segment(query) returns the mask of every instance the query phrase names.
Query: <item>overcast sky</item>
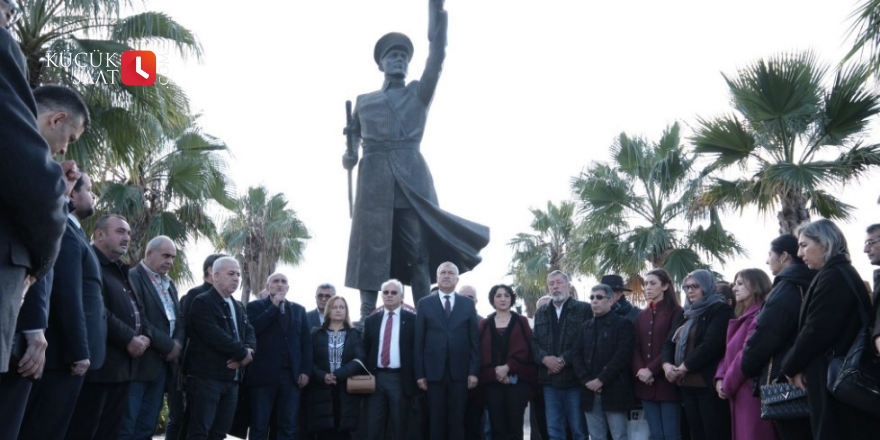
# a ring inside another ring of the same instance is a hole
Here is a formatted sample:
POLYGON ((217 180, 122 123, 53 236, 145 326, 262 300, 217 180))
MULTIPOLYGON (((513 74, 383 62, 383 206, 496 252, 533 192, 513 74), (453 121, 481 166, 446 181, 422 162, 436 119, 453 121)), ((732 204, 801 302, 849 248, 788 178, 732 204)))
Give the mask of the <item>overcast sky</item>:
MULTIPOLYGON (((697 116, 712 117, 731 110, 722 72, 734 75, 738 67, 779 52, 812 49, 828 64, 836 63, 851 46, 846 37, 855 3, 849 0, 762 0, 718 1, 694 0, 590 2, 574 0, 448 0, 449 40, 446 59, 421 148, 432 172, 442 209, 489 226, 492 240, 482 254, 484 262, 460 281, 477 286, 482 314, 490 311, 485 295, 491 285, 512 280, 507 275, 511 254, 507 243, 517 232, 529 232, 530 208, 570 198, 570 180, 593 160, 606 160, 609 146, 620 131, 657 140, 668 123, 681 122, 687 135, 697 116)), ((416 46, 409 79, 420 76, 427 53, 427 0, 392 0, 252 1, 220 6, 220 2, 203 0, 152 0, 146 7, 165 12, 198 34, 206 50, 203 64, 171 62, 167 74, 186 90, 206 132, 222 138, 232 149, 232 177, 240 192, 258 183, 285 195, 312 233, 302 266, 282 270, 290 277, 291 298, 312 309, 314 288, 327 281, 342 289, 349 233, 346 174, 341 165, 345 101, 380 87, 383 79, 371 56, 376 39, 390 30, 408 33, 416 46)), ((763 267, 769 242, 778 235, 775 214, 766 219, 751 212, 726 217, 727 225, 744 243, 751 254, 716 270, 729 276, 745 267, 763 267)), ((860 185, 836 190, 859 210, 845 229, 857 268, 867 280, 872 269, 861 252, 865 225, 879 221, 877 173, 860 185)), ((201 246, 188 252, 195 275, 210 249, 201 246)), ((582 292, 595 280, 579 280, 575 284, 582 292)), ((347 290, 345 295, 357 305, 355 291, 347 290)))

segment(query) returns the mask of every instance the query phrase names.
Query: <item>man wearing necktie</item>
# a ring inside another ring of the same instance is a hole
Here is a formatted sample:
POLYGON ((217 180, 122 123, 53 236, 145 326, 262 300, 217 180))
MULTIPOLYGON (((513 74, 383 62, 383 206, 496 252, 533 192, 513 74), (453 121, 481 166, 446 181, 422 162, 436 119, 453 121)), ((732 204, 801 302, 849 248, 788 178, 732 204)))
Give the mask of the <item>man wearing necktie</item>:
POLYGON ((300 390, 308 384, 313 364, 313 353, 310 326, 303 306, 286 300, 289 286, 287 277, 279 272, 269 276, 266 288, 270 294, 265 298, 250 302, 247 307, 248 317, 255 331, 257 344, 260 348, 248 370, 245 381, 250 396, 251 422, 249 438, 253 440, 264 440, 268 438, 270 419, 273 415, 276 423, 272 428, 278 440, 292 440, 297 438, 297 415, 301 397, 300 390))
POLYGON ((83 173, 70 195, 70 199, 75 209, 68 214, 67 229, 62 239, 61 250, 55 264, 53 280, 49 282, 51 289, 46 335, 47 344, 45 369, 40 380, 34 382, 29 394, 20 433, 0 438, 18 438, 55 440, 65 436, 87 370, 100 368, 104 362, 107 334, 107 330, 102 293, 102 276, 98 259, 79 222, 93 215, 94 198, 91 189, 91 182, 88 175, 83 173))
POLYGON ((402 308, 404 292, 402 283, 394 278, 382 284, 381 295, 384 307, 366 319, 364 329, 364 342, 367 355, 366 366, 376 377, 376 392, 371 395, 367 403, 370 419, 368 440, 378 440, 385 439, 400 440, 404 439, 408 424, 412 422, 407 410, 418 391, 414 373, 414 348, 416 315, 402 308))
POLYGON ((468 390, 476 387, 479 364, 478 325, 475 304, 470 298, 454 293, 458 280, 458 269, 453 263, 445 262, 437 268, 438 294, 422 298, 418 303, 415 336, 415 372, 419 388, 427 390, 430 422, 430 440, 464 439, 464 414, 468 390))

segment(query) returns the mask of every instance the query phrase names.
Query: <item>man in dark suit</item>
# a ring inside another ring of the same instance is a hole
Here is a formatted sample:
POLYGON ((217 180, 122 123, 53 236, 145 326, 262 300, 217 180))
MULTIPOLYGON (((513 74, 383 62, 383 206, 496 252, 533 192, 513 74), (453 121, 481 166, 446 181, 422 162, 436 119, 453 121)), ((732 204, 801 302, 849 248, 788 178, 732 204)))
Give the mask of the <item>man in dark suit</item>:
MULTIPOLYGON (((87 369, 98 369, 103 365, 106 351, 107 326, 104 311, 101 274, 99 262, 79 222, 94 214, 94 202, 89 175, 83 174, 72 191, 70 199, 75 209, 69 214, 67 228, 62 240, 61 250, 54 266, 48 317, 46 363, 42 380, 35 382, 33 388, 27 396, 27 406, 19 438, 52 440, 63 438, 67 430, 87 369)), ((2 436, 1 438, 16 438, 16 436, 2 436)))
POLYGON ((151 335, 151 346, 138 361, 138 367, 129 386, 128 406, 118 439, 143 439, 152 437, 162 405, 164 390, 177 385, 171 379, 176 377, 174 373, 177 369, 177 361, 182 349, 184 337, 183 329, 179 321, 180 312, 177 296, 177 289, 168 274, 176 257, 176 246, 170 238, 165 236, 156 236, 147 244, 145 256, 142 261, 129 271, 129 277, 132 287, 137 294, 144 307, 144 311, 151 335))
POLYGON ((0 29, 0 145, 3 145, 5 160, 0 161, 0 181, 6 189, 0 196, 0 203, 4 213, 0 218, 0 261, 0 373, 6 372, 9 365, 17 318, 23 295, 32 284, 45 276, 52 267, 59 251, 60 241, 65 229, 64 193, 66 189, 61 167, 51 160, 49 147, 37 127, 36 118, 37 114, 36 105, 27 80, 24 59, 17 43, 6 29, 9 24, 8 17, 16 18, 17 14, 9 2, 2 2, 0 29))
POLYGON ((127 252, 130 239, 130 228, 126 220, 120 216, 111 214, 103 216, 97 221, 92 244, 101 267, 102 279, 102 290, 108 326, 105 363, 101 368, 88 372, 77 402, 67 433, 66 439, 99 439, 116 438, 127 405, 128 387, 137 367, 137 360, 151 344, 151 336, 149 326, 144 315, 142 303, 130 286, 128 275, 130 267, 119 259, 127 252))
POLYGON ((241 273, 239 263, 233 257, 222 257, 215 261, 213 267, 213 287, 195 298, 188 313, 190 319, 186 330, 189 336, 189 345, 187 349, 187 410, 189 414, 186 439, 223 439, 231 427, 238 397, 239 382, 243 379, 244 373, 243 367, 252 362, 256 344, 253 327, 249 323, 243 306, 230 296, 238 289, 241 273))
POLYGON ((458 281, 458 268, 450 262, 444 262, 437 268, 438 295, 431 295, 420 300, 417 309, 415 344, 415 374, 419 388, 427 391, 430 420, 430 436, 431 440, 464 439, 464 414, 468 390, 476 387, 479 364, 478 327, 475 305, 471 299, 454 292, 458 281))
POLYGON ((311 374, 313 354, 310 329, 304 308, 300 305, 286 300, 289 286, 286 275, 277 273, 270 276, 267 281, 268 297, 252 302, 247 305, 247 314, 256 335, 257 346, 261 349, 254 356, 253 363, 249 366, 245 381, 250 392, 251 414, 251 426, 249 438, 256 440, 267 440, 270 418, 274 413, 278 440, 292 440, 297 438, 297 413, 300 401, 300 390, 307 385, 311 374))
MULTIPOLYGON (((0 424, 0 438, 17 438, 24 415, 28 397, 32 387, 30 377, 39 378, 45 366, 47 342, 45 331, 48 325, 49 311, 48 305, 53 285, 52 271, 31 287, 23 302, 16 324, 13 354, 9 367, 9 372, 0 375, 0 412, 6 416, 6 423, 0 424)), ((45 86, 37 89, 34 94, 39 121, 50 120, 62 114, 71 121, 76 121, 69 125, 74 129, 73 140, 79 137, 89 120, 87 107, 77 93, 65 87, 53 86, 45 86)), ((41 135, 45 140, 54 139, 57 131, 63 131, 60 125, 37 124, 41 135)), ((73 197, 81 196, 82 179, 72 183, 68 182, 67 189, 71 190, 76 187, 73 197)), ((65 150, 72 139, 68 138, 66 143, 57 145, 58 150, 65 150)), ((92 205, 90 189, 85 189, 90 210, 92 205)), ((74 166, 73 162, 67 162, 66 167, 74 166)), ((55 147, 49 153, 54 154, 55 147)), ((72 176, 77 174, 74 168, 72 176)), ((95 320, 95 324, 99 325, 99 320, 95 320)))
POLYGON ((384 307, 381 312, 375 313, 365 320, 364 331, 364 341, 367 367, 376 377, 376 390, 367 401, 370 422, 368 436, 368 440, 380 440, 385 439, 402 440, 406 438, 407 427, 411 421, 407 414, 417 390, 414 367, 414 351, 416 315, 402 308, 404 292, 402 283, 392 278, 381 285, 381 295, 384 307))

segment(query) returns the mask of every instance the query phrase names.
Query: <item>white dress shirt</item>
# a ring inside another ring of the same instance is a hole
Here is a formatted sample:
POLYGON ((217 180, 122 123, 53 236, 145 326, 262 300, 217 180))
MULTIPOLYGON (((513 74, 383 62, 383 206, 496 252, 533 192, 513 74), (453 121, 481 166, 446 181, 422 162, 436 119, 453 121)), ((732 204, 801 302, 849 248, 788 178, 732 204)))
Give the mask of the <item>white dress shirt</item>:
POLYGON ((384 345, 385 330, 389 316, 389 311, 383 308, 383 317, 379 329, 379 347, 376 367, 381 368, 397 369, 401 367, 400 358, 400 337, 399 339, 401 318, 400 314, 402 309, 399 307, 393 311, 391 339, 389 348, 390 358, 390 363, 386 366, 382 364, 382 348, 384 345))

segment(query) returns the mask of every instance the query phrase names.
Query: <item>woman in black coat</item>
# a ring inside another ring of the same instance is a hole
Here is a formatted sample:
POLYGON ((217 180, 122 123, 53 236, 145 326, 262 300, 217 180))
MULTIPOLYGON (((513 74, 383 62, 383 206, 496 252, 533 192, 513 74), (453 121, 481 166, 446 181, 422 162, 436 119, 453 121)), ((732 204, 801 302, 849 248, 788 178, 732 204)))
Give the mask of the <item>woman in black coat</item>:
POLYGON ((328 300, 325 310, 324 326, 314 328, 312 332, 314 356, 314 366, 309 386, 308 403, 309 430, 318 434, 318 440, 349 440, 351 432, 357 429, 360 416, 360 396, 349 394, 346 390, 346 383, 349 376, 365 373, 361 365, 354 359, 363 361, 365 354, 362 336, 351 326, 347 303, 342 296, 334 296, 328 300))
MULTIPOLYGON (((798 318, 803 298, 816 272, 806 266, 801 258, 797 256, 798 250, 797 238, 787 233, 775 239, 771 243, 767 263, 774 277, 773 287, 757 317, 755 330, 749 338, 741 358, 741 368, 744 376, 755 379, 755 396, 760 396, 759 386, 772 381, 786 381, 781 372, 781 363, 793 345, 798 334, 798 318)), ((796 419, 774 420, 773 423, 780 440, 811 440, 812 434, 808 418, 796 419)))
POLYGON ((835 439, 858 439, 875 438, 880 430, 880 422, 867 413, 839 401, 827 391, 827 370, 831 356, 845 356, 863 325, 859 315, 870 310, 869 296, 859 275, 851 264, 846 241, 838 227, 828 220, 820 219, 807 225, 799 231, 799 255, 808 267, 819 271, 806 292, 799 319, 800 331, 793 346, 782 362, 782 372, 791 384, 807 391, 811 415, 811 425, 814 438, 818 440, 835 439))
POLYGON ((678 384, 682 395, 682 401, 693 440, 731 440, 731 423, 728 403, 720 399, 713 386, 716 370, 725 353, 728 322, 734 318, 734 311, 716 292, 717 286, 714 277, 710 272, 700 269, 689 274, 685 279, 683 287, 688 299, 681 320, 676 324, 665 343, 662 355, 664 372, 667 380, 678 384))

